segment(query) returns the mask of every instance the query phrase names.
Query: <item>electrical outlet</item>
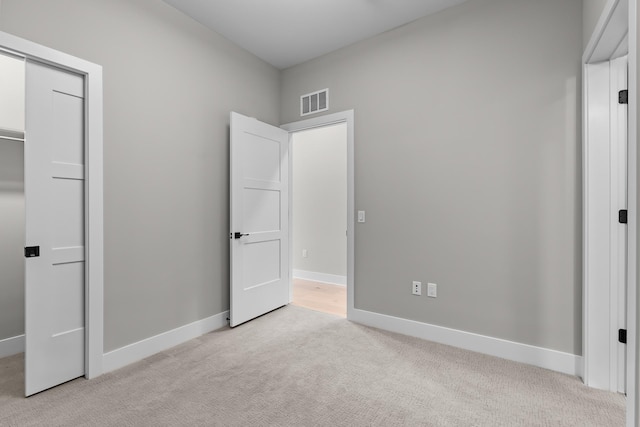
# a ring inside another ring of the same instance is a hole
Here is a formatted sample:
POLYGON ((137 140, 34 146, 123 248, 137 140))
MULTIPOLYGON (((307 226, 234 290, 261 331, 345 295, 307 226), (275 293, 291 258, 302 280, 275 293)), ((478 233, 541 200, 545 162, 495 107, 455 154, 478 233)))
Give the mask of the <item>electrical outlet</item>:
POLYGON ((436 298, 437 296, 437 284, 432 283, 428 283, 427 296, 432 298, 436 298))
POLYGON ((307 249, 303 249, 302 252, 302 256, 303 258, 307 258, 308 256, 308 251, 307 249))
POLYGON ((413 281, 412 286, 412 294, 415 295, 419 296, 421 295, 421 291, 422 283, 418 281, 413 281))

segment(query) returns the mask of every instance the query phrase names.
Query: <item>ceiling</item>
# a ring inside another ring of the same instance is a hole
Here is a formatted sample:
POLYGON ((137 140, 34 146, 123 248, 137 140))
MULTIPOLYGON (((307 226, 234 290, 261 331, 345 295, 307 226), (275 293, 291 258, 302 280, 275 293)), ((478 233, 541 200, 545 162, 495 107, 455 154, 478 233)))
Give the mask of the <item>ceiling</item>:
POLYGON ((287 68, 397 27, 422 17, 461 3, 467 0, 163 0, 181 11, 279 69, 287 68))

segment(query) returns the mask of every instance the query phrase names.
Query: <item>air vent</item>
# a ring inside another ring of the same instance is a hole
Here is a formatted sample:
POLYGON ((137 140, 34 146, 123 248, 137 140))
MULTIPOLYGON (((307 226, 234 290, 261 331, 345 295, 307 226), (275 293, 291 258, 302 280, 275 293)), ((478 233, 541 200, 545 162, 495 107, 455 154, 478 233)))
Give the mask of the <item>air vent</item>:
POLYGON ((328 110, 329 108, 329 89, 323 89, 323 90, 311 93, 301 96, 301 116, 304 116, 328 110))

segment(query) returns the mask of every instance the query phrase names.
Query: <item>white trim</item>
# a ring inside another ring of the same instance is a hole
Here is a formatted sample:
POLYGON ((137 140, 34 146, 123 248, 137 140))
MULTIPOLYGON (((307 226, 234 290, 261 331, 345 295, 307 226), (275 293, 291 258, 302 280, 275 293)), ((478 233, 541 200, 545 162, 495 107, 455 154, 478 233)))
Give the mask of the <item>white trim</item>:
MULTIPOLYGON (((347 319, 351 319, 354 311, 355 237, 355 127, 354 110, 350 110, 341 112, 330 114, 286 124, 280 127, 290 132, 290 150, 292 142, 292 133, 309 129, 343 123, 347 123, 347 319)), ((292 219, 292 207, 290 203, 289 212, 290 217, 289 226, 289 230, 290 248, 293 244, 292 219)), ((292 251, 290 251, 290 267, 289 276, 291 279, 293 266, 292 257, 292 251)), ((292 288, 293 284, 291 280, 290 289, 290 300, 292 295, 292 288)), ((289 191, 292 192, 292 185, 289 185, 289 191)), ((290 201, 292 196, 290 193, 290 201)))
POLYGON ((317 282, 331 284, 341 286, 346 286, 347 282, 347 276, 336 275, 332 274, 309 271, 293 269, 293 278, 297 278, 317 282))
POLYGON ((86 344, 88 360, 85 374, 88 379, 93 378, 102 374, 101 362, 103 351, 103 333, 104 309, 103 305, 104 271, 104 243, 103 228, 104 224, 103 213, 104 208, 103 201, 103 96, 102 86, 103 84, 102 67, 97 67, 85 76, 86 128, 85 132, 86 136, 86 180, 87 184, 86 193, 86 248, 87 254, 85 266, 85 272, 87 283, 85 318, 87 323, 86 344))
POLYGON ((629 33, 628 76, 629 93, 628 106, 628 213, 628 230, 627 239, 628 244, 627 261, 627 378, 626 386, 627 394, 627 427, 637 427, 640 423, 640 409, 637 374, 638 370, 638 334, 640 330, 637 326, 637 279, 637 258, 638 254, 637 225, 638 205, 637 194, 638 188, 637 181, 638 177, 637 170, 638 137, 637 118, 638 110, 637 51, 638 47, 637 40, 638 35, 637 22, 637 0, 629 0, 629 33))
POLYGON ((43 63, 82 75, 85 79, 85 115, 86 197, 85 206, 86 214, 85 303, 86 335, 85 364, 85 378, 92 378, 102 374, 103 332, 103 290, 104 286, 103 243, 103 100, 102 67, 98 65, 0 31, 0 49, 9 51, 30 60, 43 63))
POLYGON ((584 86, 583 179, 583 353, 585 357, 584 370, 584 381, 587 386, 603 389, 609 389, 610 362, 609 358, 610 312, 609 300, 610 260, 610 222, 614 220, 610 214, 610 156, 609 150, 610 126, 610 63, 585 64, 583 75, 584 86))
POLYGON ((598 21, 583 55, 583 64, 594 63, 610 60, 616 55, 620 55, 619 47, 624 46, 624 41, 629 29, 627 25, 629 13, 629 2, 626 0, 610 0, 605 6, 602 14, 598 21))
MULTIPOLYGON (((631 18, 630 9, 636 6, 630 2, 621 0, 609 0, 605 7, 583 56, 583 334, 584 382, 589 386, 617 392, 623 385, 618 377, 617 330, 625 323, 616 317, 620 310, 616 300, 619 296, 616 281, 624 278, 624 273, 616 270, 624 261, 619 257, 624 257, 624 236, 618 233, 626 233, 628 248, 626 256, 627 270, 626 288, 629 301, 627 307, 627 326, 631 317, 635 315, 635 304, 632 297, 633 272, 635 261, 634 217, 635 167, 635 143, 629 133, 628 164, 629 221, 625 231, 617 228, 617 210, 625 207, 619 192, 619 171, 613 139, 618 131, 617 114, 610 114, 612 102, 617 102, 616 82, 625 72, 624 59, 612 61, 615 57, 626 54, 625 48, 629 48, 629 88, 632 93, 631 75, 635 72, 635 65, 632 61, 634 41, 632 33, 635 18, 631 18)), ((633 101, 629 99, 629 130, 634 126, 635 117, 631 114, 633 101)), ((634 359, 629 344, 626 349, 628 359, 634 359)), ((635 383, 627 377, 627 387, 635 383)))
POLYGON ((216 315, 194 322, 140 341, 120 348, 104 354, 103 359, 103 365, 104 373, 113 371, 183 343, 228 325, 227 319, 230 311, 226 311, 216 315))
POLYGON ((621 42, 614 52, 612 56, 612 59, 621 57, 627 55, 629 50, 629 37, 628 32, 627 34, 621 42))
POLYGON ((575 355, 558 351, 510 341, 419 322, 357 309, 352 312, 351 320, 358 323, 372 327, 419 338, 513 361, 532 365, 575 376, 582 376, 582 357, 575 355))
POLYGON ((16 354, 23 353, 25 349, 25 334, 1 340, 0 341, 0 358, 11 356, 16 354))
POLYGON ((626 243, 627 226, 618 223, 618 210, 627 208, 627 161, 626 108, 618 104, 618 91, 626 89, 627 57, 622 57, 609 61, 584 65, 584 91, 583 184, 583 352, 585 358, 584 383, 591 387, 617 392, 624 391, 624 382, 619 379, 625 348, 617 342, 618 329, 625 327, 623 299, 626 282, 626 243))

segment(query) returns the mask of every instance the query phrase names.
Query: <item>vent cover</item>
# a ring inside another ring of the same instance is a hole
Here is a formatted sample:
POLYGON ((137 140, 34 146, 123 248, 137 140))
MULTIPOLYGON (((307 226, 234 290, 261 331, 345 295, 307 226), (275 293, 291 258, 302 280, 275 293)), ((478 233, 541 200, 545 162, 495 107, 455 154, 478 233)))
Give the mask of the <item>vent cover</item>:
POLYGON ((304 116, 328 110, 329 108, 329 89, 324 89, 319 91, 307 94, 301 96, 301 101, 300 105, 301 109, 301 116, 304 116))

